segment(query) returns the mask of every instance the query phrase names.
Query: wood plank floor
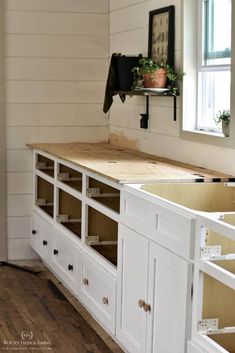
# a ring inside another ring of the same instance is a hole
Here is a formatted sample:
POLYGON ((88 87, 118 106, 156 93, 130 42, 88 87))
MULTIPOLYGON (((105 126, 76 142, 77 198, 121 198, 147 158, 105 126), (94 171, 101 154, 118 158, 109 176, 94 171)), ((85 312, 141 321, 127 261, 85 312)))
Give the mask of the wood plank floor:
MULTIPOLYGON (((118 353, 123 351, 113 342, 114 349, 110 348, 93 329, 83 317, 78 313, 60 290, 55 285, 47 271, 43 271, 43 274, 35 275, 7 266, 0 266, 0 352, 19 352, 23 353, 36 352, 77 353, 118 353)), ((100 328, 100 332, 104 331, 100 328)))

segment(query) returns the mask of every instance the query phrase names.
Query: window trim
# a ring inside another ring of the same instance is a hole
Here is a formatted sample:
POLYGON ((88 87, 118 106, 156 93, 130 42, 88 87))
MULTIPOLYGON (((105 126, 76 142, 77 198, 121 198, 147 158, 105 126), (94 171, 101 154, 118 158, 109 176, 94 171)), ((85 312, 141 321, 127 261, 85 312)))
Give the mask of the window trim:
POLYGON ((196 118, 196 100, 197 68, 198 39, 197 29, 198 23, 195 15, 198 5, 198 1, 192 0, 182 0, 182 10, 181 45, 181 54, 182 70, 186 73, 181 88, 181 95, 179 99, 181 101, 180 112, 180 128, 179 137, 181 139, 198 143, 213 145, 220 147, 235 149, 235 5, 232 1, 232 34, 231 63, 231 112, 230 133, 230 137, 225 137, 221 134, 211 132, 199 131, 194 130, 196 118), (195 42, 194 46, 190 45, 195 42))

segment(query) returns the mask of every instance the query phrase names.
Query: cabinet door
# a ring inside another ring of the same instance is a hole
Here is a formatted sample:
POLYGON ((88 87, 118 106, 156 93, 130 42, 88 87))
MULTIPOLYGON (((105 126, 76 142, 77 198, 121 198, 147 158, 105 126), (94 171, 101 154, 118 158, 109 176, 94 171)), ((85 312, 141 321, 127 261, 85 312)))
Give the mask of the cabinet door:
POLYGON ((74 242, 57 229, 53 229, 52 236, 52 267, 55 272, 68 287, 77 294, 78 268, 78 260, 80 249, 75 242, 74 242))
POLYGON ((32 248, 36 251, 43 260, 49 264, 50 264, 51 260, 51 236, 52 226, 39 215, 38 214, 34 212, 32 216, 32 221, 31 240, 31 244, 32 248))
POLYGON ((182 353, 186 351, 186 337, 189 326, 188 308, 191 304, 190 293, 191 284, 189 263, 165 249, 156 244, 151 243, 150 248, 149 279, 149 299, 148 304, 150 304, 152 316, 148 315, 147 344, 147 353, 182 353))
POLYGON ((149 241, 137 233, 122 225, 119 225, 118 253, 118 276, 117 309, 117 337, 123 345, 126 348, 132 353, 145 353, 147 316, 146 312, 139 305, 141 300, 146 302, 147 298, 148 249, 149 241))

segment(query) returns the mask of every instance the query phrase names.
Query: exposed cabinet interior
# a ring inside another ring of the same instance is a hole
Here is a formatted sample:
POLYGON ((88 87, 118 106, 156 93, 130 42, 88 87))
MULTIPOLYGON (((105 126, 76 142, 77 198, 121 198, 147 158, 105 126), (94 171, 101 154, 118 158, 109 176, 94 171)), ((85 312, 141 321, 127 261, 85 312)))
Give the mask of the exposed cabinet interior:
POLYGON ((235 309, 234 311, 235 303, 235 292, 234 290, 206 274, 203 274, 203 287, 202 310, 202 319, 218 319, 218 332, 215 327, 215 333, 213 334, 208 333, 207 335, 213 340, 218 343, 230 353, 235 353, 235 309), (222 332, 220 335, 219 330, 224 328, 228 331, 229 329, 234 332, 226 333, 222 332))
POLYGON ((37 153, 36 162, 36 169, 41 171, 46 174, 52 177, 54 177, 54 161, 42 155, 38 154, 37 153))
POLYGON ((36 198, 35 202, 36 206, 37 206, 50 216, 53 217, 54 207, 53 201, 54 199, 54 188, 53 184, 38 176, 36 178, 36 198))
POLYGON ((113 265, 117 266, 117 250, 118 228, 118 223, 112 219, 103 214, 91 207, 88 207, 88 233, 86 239, 86 244, 92 248, 101 255, 113 264, 113 265))
POLYGON ((173 202, 192 209, 208 212, 225 211, 223 212, 235 211, 235 188, 226 186, 224 183, 160 183, 156 184, 144 184, 141 189, 148 192, 166 199, 173 202))
POLYGON ((58 194, 59 202, 59 208, 57 216, 57 221, 73 233, 78 237, 81 238, 81 201, 73 196, 64 191, 60 189, 58 190, 59 196, 58 194))
POLYGON ((119 213, 120 211, 120 192, 119 190, 112 187, 97 180, 90 177, 89 176, 89 181, 87 191, 87 196, 94 199, 98 202, 111 209, 119 213))
MULTIPOLYGON (((235 274, 235 240, 229 238, 222 235, 217 232, 211 230, 207 227, 205 237, 205 248, 202 247, 201 254, 202 258, 207 259, 222 268, 234 274, 235 274), (211 250, 211 255, 207 254, 211 250)), ((235 223, 235 214, 230 215, 221 215, 221 220, 227 223, 235 223)))
POLYGON ((82 192, 82 173, 79 172, 69 167, 62 164, 59 164, 57 178, 58 180, 76 190, 80 192, 82 192))

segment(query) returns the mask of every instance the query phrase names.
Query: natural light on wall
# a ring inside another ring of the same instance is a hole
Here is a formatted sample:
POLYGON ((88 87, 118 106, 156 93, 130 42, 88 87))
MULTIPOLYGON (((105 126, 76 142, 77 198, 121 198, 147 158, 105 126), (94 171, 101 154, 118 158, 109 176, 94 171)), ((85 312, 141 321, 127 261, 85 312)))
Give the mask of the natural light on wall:
POLYGON ((183 98, 184 102, 184 113, 183 130, 190 131, 208 133, 219 133, 222 137, 221 124, 216 123, 215 119, 219 112, 225 110, 230 110, 231 82, 231 42, 232 20, 232 5, 231 0, 204 0, 192 1, 185 1, 184 18, 184 71, 186 71, 184 82, 183 98), (195 13, 198 14, 196 18, 195 13))

